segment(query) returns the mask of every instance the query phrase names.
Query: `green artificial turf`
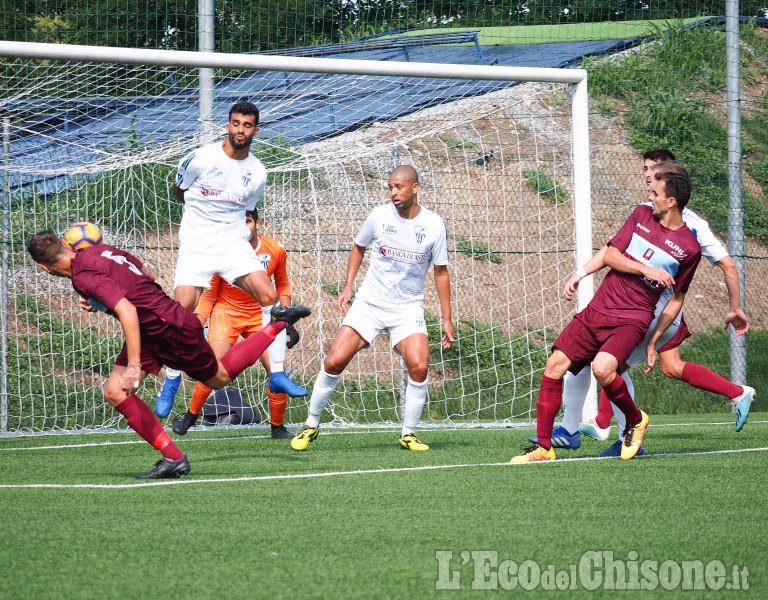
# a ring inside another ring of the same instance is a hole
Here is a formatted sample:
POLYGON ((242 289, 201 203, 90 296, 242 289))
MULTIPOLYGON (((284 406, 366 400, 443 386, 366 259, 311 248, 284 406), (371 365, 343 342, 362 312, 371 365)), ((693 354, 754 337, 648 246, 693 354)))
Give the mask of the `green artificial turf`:
MULTIPOLYGON (((0 596, 4 598, 346 598, 459 597, 485 585, 484 597, 508 596, 495 567, 482 571, 483 556, 496 557, 496 564, 533 564, 541 571, 577 571, 595 557, 641 562, 721 561, 731 583, 732 565, 748 568, 749 595, 765 596, 768 578, 761 566, 768 547, 764 502, 768 450, 766 413, 754 413, 741 433, 735 434, 730 414, 653 416, 645 439, 646 456, 640 459, 562 460, 594 457, 609 444, 585 438, 579 451, 559 451, 557 462, 509 466, 506 462, 521 451, 532 429, 424 430, 419 436, 432 447, 427 453, 405 452, 397 447, 397 430, 354 432, 325 428, 306 453, 293 452, 286 441, 272 440, 264 430, 194 431, 177 442, 193 464, 187 477, 147 486, 132 476, 151 467, 158 454, 131 434, 44 436, 0 439, 0 536, 0 596), (458 583, 460 590, 437 589, 458 583), (37 485, 72 487, 7 487, 37 485), (441 580, 439 555, 445 569, 441 580)), ((718 596, 723 591, 682 589, 682 582, 674 589, 643 592, 665 598, 718 596)), ((584 589, 580 583, 566 595, 573 598, 630 596, 639 592, 584 589)), ((593 564, 584 577, 601 577, 606 569, 593 564)), ((530 597, 545 595, 540 583, 530 597)))

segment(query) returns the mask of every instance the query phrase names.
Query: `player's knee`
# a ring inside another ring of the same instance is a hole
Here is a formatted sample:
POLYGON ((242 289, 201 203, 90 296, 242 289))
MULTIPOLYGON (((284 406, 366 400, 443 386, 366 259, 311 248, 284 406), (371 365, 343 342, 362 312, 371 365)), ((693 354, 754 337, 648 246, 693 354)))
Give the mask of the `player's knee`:
POLYGON ((116 406, 122 402, 127 398, 127 395, 122 389, 119 385, 111 385, 108 383, 104 390, 104 397, 107 402, 112 406, 116 406))
POLYGON ((614 365, 605 364, 595 361, 592 367, 593 373, 596 379, 601 386, 609 385, 615 376, 619 376, 614 365))
POLYGON ((262 306, 270 306, 276 304, 278 300, 277 292, 274 289, 270 288, 260 292, 259 296, 260 296, 259 300, 262 306))
POLYGON ((426 362, 408 366, 408 372, 409 376, 413 381, 418 382, 422 382, 427 379, 428 371, 428 364, 426 362))
POLYGON ((343 371, 347 363, 343 358, 337 355, 333 354, 329 354, 326 358, 324 369, 326 373, 333 376, 340 375, 343 371))
POLYGON ((682 378, 682 373, 685 363, 681 361, 664 361, 660 361, 661 365, 661 370, 663 374, 667 377, 679 380, 683 379, 682 378))
POLYGON ((562 379, 567 371, 568 367, 567 361, 565 363, 557 353, 553 353, 548 359, 545 366, 544 375, 553 379, 562 379))

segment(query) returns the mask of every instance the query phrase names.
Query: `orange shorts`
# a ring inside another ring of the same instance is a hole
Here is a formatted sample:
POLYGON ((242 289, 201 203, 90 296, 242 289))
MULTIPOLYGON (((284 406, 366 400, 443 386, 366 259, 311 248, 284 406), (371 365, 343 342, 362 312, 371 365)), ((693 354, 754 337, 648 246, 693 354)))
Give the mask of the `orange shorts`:
POLYGON ((263 328, 263 314, 260 310, 248 309, 240 309, 218 305, 213 308, 208 324, 208 342, 223 341, 234 345, 240 336, 246 338, 259 331, 263 328))

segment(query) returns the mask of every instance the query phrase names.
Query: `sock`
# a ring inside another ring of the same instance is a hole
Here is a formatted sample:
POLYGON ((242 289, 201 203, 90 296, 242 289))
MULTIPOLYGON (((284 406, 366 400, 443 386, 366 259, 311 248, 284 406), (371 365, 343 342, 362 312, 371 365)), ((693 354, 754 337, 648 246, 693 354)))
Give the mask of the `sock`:
POLYGON ((578 431, 582 413, 591 382, 591 373, 590 369, 585 367, 577 374, 567 373, 563 380, 563 401, 564 411, 562 425, 571 435, 578 431))
POLYGON ((286 323, 282 321, 273 323, 269 323, 259 331, 240 342, 232 346, 220 360, 221 363, 229 375, 232 381, 244 370, 255 363, 271 343, 275 340, 276 335, 286 327, 286 323))
MULTIPOLYGON (((626 426, 626 418, 623 412, 616 407, 612 402, 611 404, 612 412, 616 419, 619 433, 619 439, 623 440, 623 433, 626 426)), ((635 391, 633 382, 628 372, 622 373, 622 378, 627 386, 628 391, 633 401, 635 401, 635 391)))
POLYGON ((682 372, 682 380, 693 387, 722 395, 729 399, 735 398, 739 396, 743 393, 743 388, 723 378, 707 368, 697 364, 691 363, 686 363, 682 372))
POLYGON ((562 379, 553 379, 543 374, 542 381, 536 406, 537 414, 537 433, 538 443, 548 449, 551 449, 551 438, 552 430, 555 418, 561 406, 562 398, 563 383, 562 379))
POLYGON ((642 418, 640 411, 635 405, 629 392, 626 383, 622 377, 616 374, 612 382, 603 388, 607 396, 620 411, 624 413, 628 423, 638 423, 642 418))
POLYGON ((610 426, 611 419, 613 415, 613 410, 611 402, 604 389, 601 389, 599 401, 599 407, 598 414, 595 419, 597 426, 604 429, 610 426))
POLYGON ((162 453, 163 457, 172 460, 179 460, 184 456, 164 429, 150 408, 136 395, 130 395, 115 408, 125 417, 129 426, 151 445, 162 453))
MULTIPOLYGON (((274 343, 269 345, 268 350, 270 362, 270 373, 284 372, 284 364, 286 355, 287 337, 285 330, 281 330, 277 335, 274 343)), ((272 306, 261 306, 263 318, 262 322, 264 326, 270 322, 272 306)))
POLYGON ((420 382, 413 381, 408 375, 403 413, 403 425, 401 431, 401 438, 409 433, 415 433, 416 426, 421 416, 428 392, 427 380, 420 382))
POLYGON ((278 426, 283 424, 287 405, 287 401, 288 395, 285 393, 276 393, 269 391, 267 393, 269 401, 270 419, 271 425, 278 426))
POLYGON ((181 376, 181 371, 167 367, 166 368, 166 379, 175 379, 181 376))
POLYGON ((330 375, 326 373, 323 367, 316 378, 310 400, 309 411, 306 423, 309 427, 318 428, 322 412, 326 405, 338 382, 340 375, 330 375))
POLYGON ((201 412, 203 406, 212 392, 212 388, 205 385, 201 382, 197 382, 193 392, 192 398, 190 402, 189 410, 192 414, 199 415, 201 412))

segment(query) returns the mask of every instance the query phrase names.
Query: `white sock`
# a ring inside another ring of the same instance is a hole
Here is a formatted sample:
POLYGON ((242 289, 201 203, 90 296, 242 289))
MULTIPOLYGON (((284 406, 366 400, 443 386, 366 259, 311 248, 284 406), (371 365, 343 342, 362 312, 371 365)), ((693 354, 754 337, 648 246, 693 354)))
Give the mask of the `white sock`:
POLYGON ((166 379, 175 379, 181 376, 181 371, 167 367, 166 368, 166 373, 165 371, 166 379))
MULTIPOLYGON (((623 435, 626 424, 626 416, 612 403, 611 403, 617 423, 619 435, 619 439, 623 439, 623 435)), ((635 396, 635 391, 633 383, 627 371, 621 375, 626 384, 630 395, 634 402, 635 396)))
MULTIPOLYGON (((271 373, 284 372, 284 363, 286 355, 287 334, 284 330, 277 334, 275 339, 268 347, 268 352, 270 363, 270 369, 271 373)), ((270 322, 272 306, 262 306, 263 322, 263 327, 270 322)))
POLYGON ((331 375, 325 372, 323 367, 316 378, 310 400, 309 408, 309 412, 306 423, 309 427, 316 428, 319 426, 321 415, 330 397, 337 385, 340 375, 331 375))
POLYGON ((582 413, 591 381, 591 369, 585 366, 576 376, 567 371, 563 385, 563 399, 564 409, 562 425, 571 435, 578 431, 582 413))
POLYGON ((411 433, 415 433, 416 426, 420 420, 427 394, 427 385, 428 381, 418 382, 412 380, 409 375, 405 393, 405 400, 403 414, 403 426, 401 432, 401 437, 411 433))

